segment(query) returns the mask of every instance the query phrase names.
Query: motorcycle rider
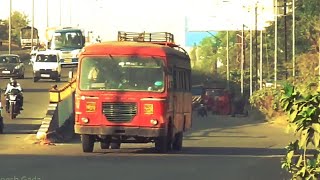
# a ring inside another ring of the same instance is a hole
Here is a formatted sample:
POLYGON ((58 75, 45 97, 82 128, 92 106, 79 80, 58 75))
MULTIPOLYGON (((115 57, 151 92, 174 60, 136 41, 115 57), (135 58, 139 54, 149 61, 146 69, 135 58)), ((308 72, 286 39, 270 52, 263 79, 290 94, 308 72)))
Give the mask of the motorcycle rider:
MULTIPOLYGON (((7 85, 6 92, 5 90, 5 95, 7 95, 14 89, 16 89, 20 91, 21 92, 17 95, 18 103, 20 103, 20 109, 23 110, 23 97, 21 85, 14 79, 12 78, 10 78, 10 82, 7 85)), ((6 109, 8 113, 9 110, 9 99, 7 96, 6 101, 6 109)))

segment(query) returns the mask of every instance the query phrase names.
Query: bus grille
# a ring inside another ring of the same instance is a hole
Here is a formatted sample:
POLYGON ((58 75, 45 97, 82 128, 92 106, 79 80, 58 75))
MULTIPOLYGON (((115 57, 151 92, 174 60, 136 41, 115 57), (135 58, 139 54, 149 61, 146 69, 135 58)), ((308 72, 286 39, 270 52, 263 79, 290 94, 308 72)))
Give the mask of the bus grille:
POLYGON ((137 107, 136 103, 127 103, 109 102, 103 102, 102 105, 102 109, 103 113, 108 120, 112 122, 126 122, 131 121, 133 117, 137 114, 137 107))

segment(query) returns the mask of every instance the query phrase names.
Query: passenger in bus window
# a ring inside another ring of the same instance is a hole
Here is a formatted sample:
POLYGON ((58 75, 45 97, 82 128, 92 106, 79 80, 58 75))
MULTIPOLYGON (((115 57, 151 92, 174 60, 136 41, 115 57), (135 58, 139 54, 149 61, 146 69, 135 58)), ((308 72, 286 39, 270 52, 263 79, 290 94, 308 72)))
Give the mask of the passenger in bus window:
POLYGON ((97 82, 98 80, 99 74, 100 76, 100 70, 96 67, 92 67, 88 74, 88 80, 91 82, 97 82))

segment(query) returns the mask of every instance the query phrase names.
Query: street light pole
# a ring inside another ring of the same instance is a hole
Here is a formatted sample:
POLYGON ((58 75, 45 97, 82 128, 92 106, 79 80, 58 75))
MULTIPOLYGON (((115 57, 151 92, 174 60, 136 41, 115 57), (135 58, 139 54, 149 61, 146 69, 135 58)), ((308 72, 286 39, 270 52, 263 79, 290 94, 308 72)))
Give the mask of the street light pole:
POLYGON ((34 33, 34 0, 32 0, 32 20, 31 35, 31 51, 33 49, 33 45, 34 33))
POLYGON ((48 29, 49 25, 49 8, 48 1, 50 0, 47 0, 46 3, 46 26, 48 29))
POLYGON ((263 87, 263 82, 262 84, 263 78, 263 68, 262 70, 263 66, 262 68, 263 60, 263 55, 262 57, 263 51, 263 32, 261 28, 260 33, 260 89, 264 88, 263 87))
POLYGON ((258 0, 255 4, 255 78, 256 76, 255 81, 255 90, 257 90, 258 84, 258 0))
POLYGON ((7 53, 11 54, 11 29, 12 29, 11 25, 12 27, 11 23, 11 19, 12 11, 11 13, 12 9, 12 0, 10 0, 10 4, 9 7, 10 5, 9 12, 9 39, 8 40, 9 42, 8 47, 9 45, 8 50, 9 52, 7 53))
POLYGON ((60 27, 62 24, 62 9, 61 11, 62 6, 61 5, 62 5, 61 0, 60 0, 60 9, 59 7, 60 11, 60 27))

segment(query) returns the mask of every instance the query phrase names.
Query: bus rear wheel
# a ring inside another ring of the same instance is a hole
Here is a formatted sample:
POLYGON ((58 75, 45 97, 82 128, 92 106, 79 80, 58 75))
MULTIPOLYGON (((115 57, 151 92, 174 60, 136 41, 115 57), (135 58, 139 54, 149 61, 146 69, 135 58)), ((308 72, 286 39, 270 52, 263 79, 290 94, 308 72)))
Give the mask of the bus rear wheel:
POLYGON ((82 144, 83 152, 93 152, 94 146, 94 144, 95 140, 93 135, 87 135, 83 134, 82 136, 81 134, 81 138, 82 144))
POLYGON ((109 149, 110 145, 110 143, 108 142, 100 142, 100 145, 101 149, 109 149))
POLYGON ((112 143, 110 144, 111 148, 112 149, 120 149, 121 143, 112 143))

